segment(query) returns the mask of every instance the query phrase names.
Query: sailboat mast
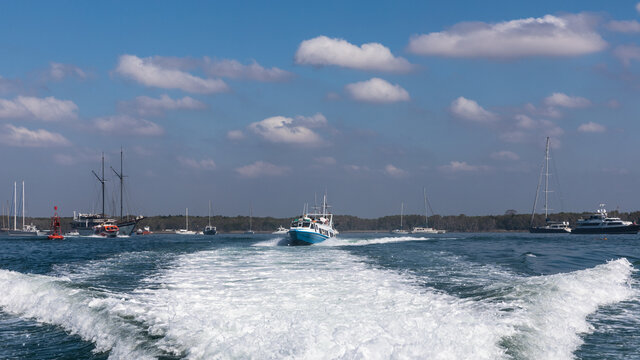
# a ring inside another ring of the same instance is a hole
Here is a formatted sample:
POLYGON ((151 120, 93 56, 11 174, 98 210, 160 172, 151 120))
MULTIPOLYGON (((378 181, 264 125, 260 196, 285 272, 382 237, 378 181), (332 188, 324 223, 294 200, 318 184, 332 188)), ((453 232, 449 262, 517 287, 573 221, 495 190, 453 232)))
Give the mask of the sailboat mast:
POLYGON ((401 202, 401 211, 400 226, 401 231, 403 227, 403 202, 401 202))
POLYGON ((120 177, 119 175, 120 183, 120 217, 122 220, 123 216, 123 151, 121 147, 121 156, 120 177))
POLYGON ((429 228, 428 227, 428 220, 427 203, 426 188, 423 188, 424 205, 425 211, 425 227, 429 228))
POLYGON ((24 181, 22 181, 22 226, 23 230, 25 226, 25 190, 24 181))
POLYGON ((18 182, 14 181, 14 230, 17 230, 17 183, 18 182))
POLYGON ((250 224, 249 231, 252 231, 252 205, 250 205, 250 224))
POLYGON ((546 169, 545 178, 545 219, 548 219, 548 195, 549 191, 548 190, 549 168, 549 137, 547 137, 545 155, 545 165, 546 169))
POLYGON ((186 208, 186 229, 188 232, 188 208, 186 208))
POLYGON ((101 184, 102 188, 102 212, 101 216, 105 217, 105 186, 104 165, 104 153, 102 153, 102 177, 99 177, 96 173, 96 172, 92 170, 92 172, 101 184))
POLYGON ((209 199, 209 204, 208 221, 208 226, 211 227, 211 202, 209 199))

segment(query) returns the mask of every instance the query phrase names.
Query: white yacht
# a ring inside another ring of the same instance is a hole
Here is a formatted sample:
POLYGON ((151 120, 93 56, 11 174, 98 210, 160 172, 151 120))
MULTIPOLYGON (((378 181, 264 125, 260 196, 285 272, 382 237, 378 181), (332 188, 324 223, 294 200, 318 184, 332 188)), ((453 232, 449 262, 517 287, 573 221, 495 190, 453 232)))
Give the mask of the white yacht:
POLYGON ((188 209, 187 207, 185 212, 186 214, 186 228, 184 229, 179 229, 175 231, 176 234, 183 235, 195 235, 197 234, 195 231, 189 230, 188 213, 188 209))
POLYGON ((402 201, 401 205, 400 224, 400 228, 391 230, 391 232, 392 234, 403 235, 409 234, 409 231, 403 229, 403 210, 404 204, 402 201))
POLYGON ((278 235, 283 234, 287 234, 289 230, 283 227, 284 226, 279 226, 277 230, 271 233, 274 234, 278 235))
POLYGON ((571 233, 574 234, 636 234, 640 230, 640 226, 634 222, 621 220, 619 217, 609 217, 605 208, 605 204, 600 204, 600 208, 586 219, 579 219, 576 226, 571 233))
POLYGON ((423 227, 414 227, 411 232, 413 234, 442 234, 446 232, 446 230, 442 230, 436 229, 433 228, 428 226, 428 220, 427 205, 428 205, 426 193, 426 188, 423 188, 424 205, 425 209, 425 226, 423 227))

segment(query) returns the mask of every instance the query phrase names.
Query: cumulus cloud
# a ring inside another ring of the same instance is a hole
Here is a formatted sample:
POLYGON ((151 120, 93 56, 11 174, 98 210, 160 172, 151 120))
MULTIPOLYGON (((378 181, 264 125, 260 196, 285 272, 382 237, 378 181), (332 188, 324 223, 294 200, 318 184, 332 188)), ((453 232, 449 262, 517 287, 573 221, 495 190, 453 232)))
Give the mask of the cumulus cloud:
POLYGON ((215 163, 212 159, 208 159, 196 160, 191 158, 179 157, 177 159, 182 166, 198 170, 213 170, 217 167, 215 163))
POLYGON ((440 166, 439 170, 445 173, 451 173, 449 174, 458 173, 471 173, 488 170, 489 168, 488 166, 480 165, 470 165, 463 161, 462 162, 458 161, 451 161, 449 164, 440 166))
POLYGON ((582 124, 578 127, 578 132, 597 133, 601 133, 606 131, 606 128, 602 125, 593 122, 590 122, 582 124))
POLYGON ((607 24, 607 28, 612 31, 626 33, 635 33, 640 32, 640 23, 635 20, 630 20, 626 21, 611 21, 607 24))
POLYGON ((569 96, 563 93, 554 93, 550 96, 544 99, 544 103, 549 106, 553 106, 569 108, 582 108, 587 107, 591 105, 591 101, 585 98, 581 97, 573 96, 569 96))
POLYGON ((475 122, 482 123, 489 123, 498 119, 497 115, 484 109, 476 101, 464 98, 465 97, 459 97, 451 103, 450 110, 456 117, 475 122))
POLYGON ((387 164, 384 169, 384 173, 389 176, 392 177, 399 178, 408 176, 408 172, 402 169, 398 168, 391 164, 387 164))
POLYGON ((278 166, 267 162, 261 161, 256 161, 258 162, 234 169, 240 176, 248 178, 254 178, 266 176, 281 176, 285 175, 289 173, 291 169, 285 166, 278 166))
MULTIPOLYGON (((249 125, 249 130, 258 135, 268 142, 277 143, 294 144, 310 146, 315 146, 322 143, 322 138, 310 128, 314 126, 302 126, 310 119, 302 117, 302 121, 282 116, 274 116, 249 125)), ((324 118, 321 114, 318 114, 316 119, 311 121, 318 121, 318 115, 324 118)))
POLYGON ((219 79, 204 79, 174 68, 166 67, 154 62, 154 58, 142 58, 132 55, 120 55, 118 66, 115 71, 123 76, 134 80, 146 86, 155 87, 166 89, 179 89, 187 92, 207 94, 228 91, 229 89, 226 83, 219 79))
POLYGON ((636 45, 632 44, 630 45, 621 45, 616 47, 613 52, 616 57, 626 66, 629 66, 632 60, 640 60, 640 47, 636 45))
POLYGON ((336 38, 331 38, 324 36, 319 36, 315 38, 303 41, 296 52, 294 61, 298 64, 318 66, 327 66, 331 65, 361 70, 371 70, 395 72, 407 72, 412 69, 412 65, 405 59, 401 57, 395 57, 388 48, 378 43, 367 43, 360 46, 354 45, 345 40, 336 38))
POLYGON ((158 136, 164 134, 164 129, 160 126, 148 120, 135 118, 127 115, 116 115, 94 119, 94 125, 99 131, 111 134, 147 136, 158 136))
POLYGON ((224 77, 236 79, 245 79, 266 82, 273 82, 286 81, 293 77, 293 74, 275 67, 268 69, 253 61, 249 65, 244 65, 236 60, 225 59, 221 60, 212 60, 206 56, 203 62, 204 72, 211 76, 224 77))
POLYGON ((519 160, 519 156, 515 153, 511 151, 498 151, 500 152, 495 152, 490 155, 492 159, 499 160, 513 160, 511 161, 519 160))
POLYGON ((140 116, 157 116, 162 115, 169 110, 196 110, 205 109, 207 106, 203 103, 188 96, 186 96, 180 99, 173 99, 165 94, 160 96, 160 98, 153 98, 146 96, 140 96, 131 101, 119 103, 119 106, 122 111, 134 113, 140 116))
POLYGON ((607 44, 595 30, 595 21, 591 16, 583 14, 560 16, 546 15, 540 18, 530 18, 520 19, 491 24, 479 22, 457 24, 450 29, 445 31, 413 36, 410 40, 408 48, 410 52, 422 55, 430 55, 450 57, 463 57, 472 58, 476 57, 493 58, 518 58, 532 56, 574 56, 587 54, 603 50, 607 44))
POLYGON ((10 118, 14 119, 23 118, 28 118, 46 121, 56 121, 68 119, 74 119, 77 117, 76 112, 78 108, 74 102, 67 100, 59 100, 53 97, 39 98, 35 97, 17 96, 14 100, 0 99, 0 119, 5 118, 10 118))
POLYGON ((228 131, 227 136, 228 139, 233 140, 240 140, 245 138, 245 134, 242 131, 238 130, 230 130, 232 131, 228 131))
POLYGON ((638 13, 639 12, 640 14, 640 2, 638 3, 637 3, 635 7, 638 13))
POLYGON ((377 103, 390 103, 410 100, 409 93, 404 89, 398 85, 393 85, 383 79, 377 78, 373 78, 367 81, 359 82, 345 85, 346 92, 354 99, 358 101, 377 103))
POLYGON ((66 64, 51 62, 48 71, 48 75, 51 79, 59 81, 67 77, 75 77, 81 79, 86 79, 87 75, 82 69, 74 65, 70 64, 66 64))
POLYGON ((24 127, 17 127, 7 123, 0 134, 0 144, 16 147, 53 147, 68 146, 72 144, 63 136, 57 133, 53 133, 43 129, 31 130, 24 127))

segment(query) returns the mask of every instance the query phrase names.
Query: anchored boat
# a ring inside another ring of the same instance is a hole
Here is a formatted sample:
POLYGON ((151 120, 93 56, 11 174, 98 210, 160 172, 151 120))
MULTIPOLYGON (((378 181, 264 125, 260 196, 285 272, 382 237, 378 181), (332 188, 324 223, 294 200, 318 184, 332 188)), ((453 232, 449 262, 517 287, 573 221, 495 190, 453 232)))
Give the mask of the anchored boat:
POLYGON ((584 219, 579 219, 576 226, 571 233, 574 234, 636 234, 640 229, 640 225, 633 222, 621 220, 619 217, 608 217, 607 212, 605 208, 605 204, 600 204, 600 208, 588 218, 584 219))

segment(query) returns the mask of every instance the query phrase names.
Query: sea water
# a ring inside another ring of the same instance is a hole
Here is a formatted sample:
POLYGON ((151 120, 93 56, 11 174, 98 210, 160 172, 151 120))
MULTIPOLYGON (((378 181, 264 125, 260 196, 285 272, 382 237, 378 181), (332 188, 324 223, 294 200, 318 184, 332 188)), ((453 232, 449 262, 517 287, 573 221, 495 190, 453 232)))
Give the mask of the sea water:
POLYGON ((155 235, 110 239, 76 237, 58 241, 30 239, 0 239, 0 359, 246 359, 640 359, 640 308, 639 295, 640 235, 621 235, 451 234, 403 236, 367 233, 342 235, 315 246, 291 247, 282 235, 235 235, 197 236, 155 235))

